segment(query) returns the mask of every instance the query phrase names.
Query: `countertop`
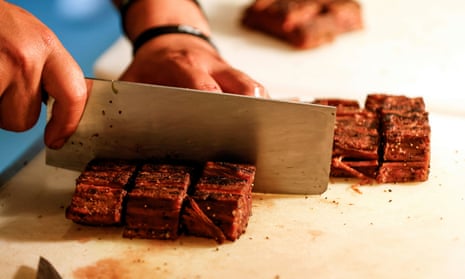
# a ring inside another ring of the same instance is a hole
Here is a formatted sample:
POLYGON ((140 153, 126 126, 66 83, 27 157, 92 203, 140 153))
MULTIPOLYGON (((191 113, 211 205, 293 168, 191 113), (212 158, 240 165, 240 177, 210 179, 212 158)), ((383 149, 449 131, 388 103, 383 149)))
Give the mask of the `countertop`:
MULTIPOLYGON (((254 194, 253 213, 246 232, 238 241, 217 245, 214 241, 184 236, 175 241, 139 240, 122 239, 120 228, 85 227, 74 224, 64 218, 64 209, 69 203, 78 173, 45 165, 43 151, 0 188, 0 266, 3 278, 34 278, 36 266, 40 255, 49 259, 66 278, 350 278, 463 278, 465 274, 465 226, 463 222, 465 215, 465 149, 460 128, 465 126, 465 112, 461 107, 464 100, 465 38, 460 35, 465 24, 465 3, 452 0, 443 1, 440 6, 427 4, 423 1, 361 1, 364 8, 365 30, 341 36, 333 43, 314 50, 296 51, 285 44, 261 34, 242 29, 238 24, 240 13, 249 1, 205 1, 203 5, 211 22, 215 41, 224 57, 233 65, 250 74, 265 85, 273 98, 289 98, 342 97, 363 100, 367 93, 377 92, 423 96, 430 114, 432 159, 429 180, 423 183, 385 184, 353 188, 354 180, 333 180, 324 194, 315 196, 254 194)), ((121 38, 96 61, 94 69, 97 77, 116 78, 130 60, 130 45, 121 38)))

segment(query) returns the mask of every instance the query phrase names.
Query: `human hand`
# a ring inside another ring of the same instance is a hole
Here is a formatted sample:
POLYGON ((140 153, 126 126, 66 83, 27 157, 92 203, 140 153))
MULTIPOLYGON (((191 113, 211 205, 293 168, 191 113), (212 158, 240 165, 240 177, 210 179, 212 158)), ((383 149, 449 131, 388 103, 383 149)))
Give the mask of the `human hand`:
POLYGON ((268 94, 263 86, 244 73, 234 68, 224 60, 212 46, 204 40, 185 34, 168 34, 156 38, 149 41, 137 50, 132 62, 120 78, 122 80, 196 89, 214 92, 223 92, 244 95, 269 98, 268 94))
POLYGON ((45 144, 51 148, 60 148, 77 127, 83 112, 87 96, 87 89, 83 74, 79 66, 62 45, 53 32, 35 17, 23 9, 5 1, 0 1, 0 51, 0 128, 13 131, 24 131, 33 127, 36 123, 40 114, 42 99, 43 94, 47 94, 55 99, 51 118, 46 127, 44 138, 45 144))

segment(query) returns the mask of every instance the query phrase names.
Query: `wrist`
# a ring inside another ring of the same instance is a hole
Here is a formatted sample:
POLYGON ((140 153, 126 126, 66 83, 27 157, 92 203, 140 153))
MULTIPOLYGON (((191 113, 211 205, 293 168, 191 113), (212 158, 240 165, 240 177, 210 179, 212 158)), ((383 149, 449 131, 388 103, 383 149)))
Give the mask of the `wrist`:
POLYGON ((138 50, 144 45, 156 38, 167 35, 172 35, 176 34, 178 35, 191 36, 200 39, 208 43, 212 47, 216 50, 216 47, 209 37, 200 30, 194 27, 187 25, 163 25, 149 28, 144 31, 134 39, 133 44, 133 54, 135 55, 138 50))
POLYGON ((129 40, 133 41, 143 32, 152 27, 167 25, 188 25, 199 30, 207 36, 210 36, 210 29, 206 18, 197 1, 189 0, 122 0, 116 3, 120 9, 121 13, 121 18, 124 32, 129 40))

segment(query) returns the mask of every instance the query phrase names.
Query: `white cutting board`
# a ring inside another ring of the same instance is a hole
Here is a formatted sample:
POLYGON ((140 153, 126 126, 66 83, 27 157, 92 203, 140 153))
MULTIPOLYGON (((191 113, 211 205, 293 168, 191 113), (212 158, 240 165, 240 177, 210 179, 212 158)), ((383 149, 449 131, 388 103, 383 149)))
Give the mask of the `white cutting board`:
MULTIPOLYGON (((265 36, 244 30, 238 26, 238 18, 248 0, 203 0, 203 4, 213 26, 214 38, 222 53, 233 65, 245 71, 266 85, 274 98, 299 97, 303 99, 318 97, 338 97, 363 99, 368 92, 400 93, 425 97, 432 127, 432 154, 430 179, 425 183, 369 186, 360 187, 361 194, 350 187, 355 181, 336 181, 330 184, 327 192, 320 196, 286 196, 255 194, 253 212, 247 231, 237 242, 218 245, 213 241, 191 237, 181 237, 178 241, 130 240, 121 238, 121 229, 78 226, 64 218, 64 209, 69 203, 78 173, 46 166, 43 151, 0 189, 0 278, 34 278, 39 255, 47 257, 66 278, 354 278, 465 278, 465 148, 461 131, 465 125, 465 114, 461 107, 465 93, 462 77, 465 73, 465 40, 461 30, 465 23, 465 4, 458 0, 449 0, 428 4, 423 1, 363 1, 367 29, 338 38, 333 44, 311 51, 298 51, 265 36)), ((95 67, 97 77, 116 78, 130 60, 130 47, 122 38, 100 58, 95 67)))

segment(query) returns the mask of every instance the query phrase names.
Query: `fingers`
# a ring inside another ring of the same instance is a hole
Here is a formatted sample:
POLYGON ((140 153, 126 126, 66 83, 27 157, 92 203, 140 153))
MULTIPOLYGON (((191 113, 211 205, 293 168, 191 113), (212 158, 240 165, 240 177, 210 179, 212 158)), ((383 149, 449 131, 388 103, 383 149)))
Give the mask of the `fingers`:
POLYGON ((52 115, 46 126, 44 140, 46 145, 53 149, 57 149, 63 146, 66 141, 76 129, 82 116, 88 95, 86 84, 82 71, 74 60, 65 50, 60 48, 50 56, 45 65, 42 80, 43 88, 49 95, 55 99, 52 110, 52 115))
POLYGON ((35 67, 36 63, 28 63, 29 61, 13 56, 9 52, 0 52, 0 128, 18 132, 27 130, 33 127, 37 121, 41 110, 41 99, 39 82, 40 78, 40 71, 35 67))
POLYGON ((242 72, 232 68, 227 68, 222 71, 212 74, 214 78, 218 83, 221 87, 223 92, 258 97, 269 98, 268 93, 264 86, 257 82, 247 75, 242 72))
POLYGON ((7 89, 3 91, 3 94, 0 98, 0 128, 7 130, 19 132, 27 130, 33 127, 37 123, 41 108, 41 101, 40 94, 29 94, 25 88, 17 83, 12 83, 7 89), (30 96, 23 97, 27 94, 30 96))

